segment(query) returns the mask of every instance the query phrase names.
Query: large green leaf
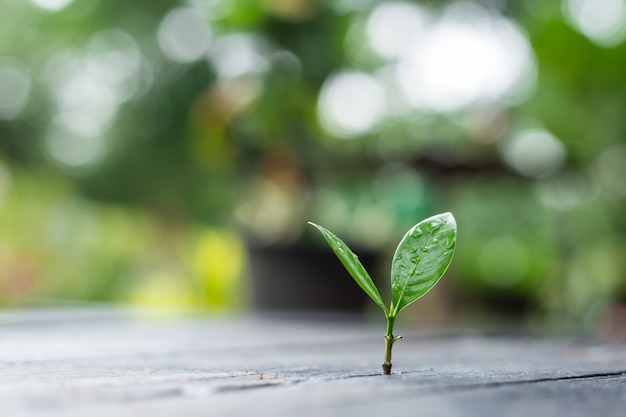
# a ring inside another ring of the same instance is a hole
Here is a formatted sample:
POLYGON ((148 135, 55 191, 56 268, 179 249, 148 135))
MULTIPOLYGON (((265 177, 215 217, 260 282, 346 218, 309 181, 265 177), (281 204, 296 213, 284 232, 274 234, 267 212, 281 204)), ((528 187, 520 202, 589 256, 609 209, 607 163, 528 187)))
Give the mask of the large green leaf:
POLYGON ((456 221, 451 213, 443 213, 423 220, 409 230, 398 245, 392 262, 391 277, 393 304, 391 315, 395 316, 402 309, 422 296, 434 286, 445 272, 452 259, 456 243, 456 221))
POLYGON ((338 258, 356 282, 374 302, 378 305, 387 313, 387 309, 377 288, 366 270, 358 258, 343 241, 331 232, 323 227, 314 223, 310 222, 308 223, 317 228, 322 234, 338 258))

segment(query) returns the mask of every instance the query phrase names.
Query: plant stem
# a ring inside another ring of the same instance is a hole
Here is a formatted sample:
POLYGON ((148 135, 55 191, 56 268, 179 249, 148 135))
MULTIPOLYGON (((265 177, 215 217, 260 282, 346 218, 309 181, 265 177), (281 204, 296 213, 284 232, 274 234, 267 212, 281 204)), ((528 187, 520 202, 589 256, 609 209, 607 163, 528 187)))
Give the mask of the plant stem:
POLYGON ((382 365, 383 375, 389 375, 391 372, 392 363, 391 365, 392 351, 392 347, 395 341, 401 338, 401 336, 393 336, 393 328, 395 317, 390 314, 386 316, 387 320, 387 329, 386 333, 384 337, 385 343, 384 361, 382 365))

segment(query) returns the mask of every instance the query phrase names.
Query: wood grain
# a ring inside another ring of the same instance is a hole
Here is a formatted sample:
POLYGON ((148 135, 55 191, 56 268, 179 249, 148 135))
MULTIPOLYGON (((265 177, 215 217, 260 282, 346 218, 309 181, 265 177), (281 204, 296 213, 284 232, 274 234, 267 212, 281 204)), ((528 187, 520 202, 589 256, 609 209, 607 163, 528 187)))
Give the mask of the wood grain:
POLYGON ((123 310, 32 310, 0 313, 0 415, 4 417, 41 416, 270 416, 279 415, 312 416, 424 415, 433 416, 586 416, 590 415, 623 416, 626 409, 626 348, 567 340, 505 335, 473 329, 451 329, 409 330, 394 348, 393 376, 379 376, 383 349, 384 324, 343 316, 293 317, 242 316, 234 318, 202 317, 167 319, 150 317, 123 310))

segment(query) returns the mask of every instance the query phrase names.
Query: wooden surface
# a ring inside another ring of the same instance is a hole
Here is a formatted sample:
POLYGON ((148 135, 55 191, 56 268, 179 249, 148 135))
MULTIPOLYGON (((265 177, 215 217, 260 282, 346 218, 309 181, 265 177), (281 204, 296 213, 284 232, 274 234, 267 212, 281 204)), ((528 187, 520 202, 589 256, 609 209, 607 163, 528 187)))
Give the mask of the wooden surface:
POLYGON ((265 317, 159 319, 141 318, 122 311, 68 310, 7 312, 0 313, 0 417, 42 416, 182 416, 419 416, 626 416, 626 347, 517 336, 468 329, 407 331, 398 323, 398 331, 405 337, 394 346, 393 376, 379 376, 383 350, 382 324, 332 317, 269 318, 265 317))

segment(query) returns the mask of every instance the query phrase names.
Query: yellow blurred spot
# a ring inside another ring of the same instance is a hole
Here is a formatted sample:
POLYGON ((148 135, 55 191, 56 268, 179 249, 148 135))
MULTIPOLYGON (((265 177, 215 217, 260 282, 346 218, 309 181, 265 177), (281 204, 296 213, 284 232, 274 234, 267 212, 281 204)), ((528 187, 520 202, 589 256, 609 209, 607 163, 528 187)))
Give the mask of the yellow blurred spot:
POLYGON ((239 293, 240 285, 240 279, 242 275, 244 260, 244 250, 242 244, 236 235, 231 232, 214 230, 210 229, 203 232, 198 239, 193 250, 192 268, 198 283, 203 290, 204 302, 211 306, 218 307, 226 307, 240 304, 242 298, 239 293))
POLYGON ((134 305, 145 307, 174 308, 187 308, 198 304, 198 299, 194 294, 187 282, 172 274, 162 271, 158 271, 149 276, 135 287, 131 293, 129 299, 130 303, 134 305))

